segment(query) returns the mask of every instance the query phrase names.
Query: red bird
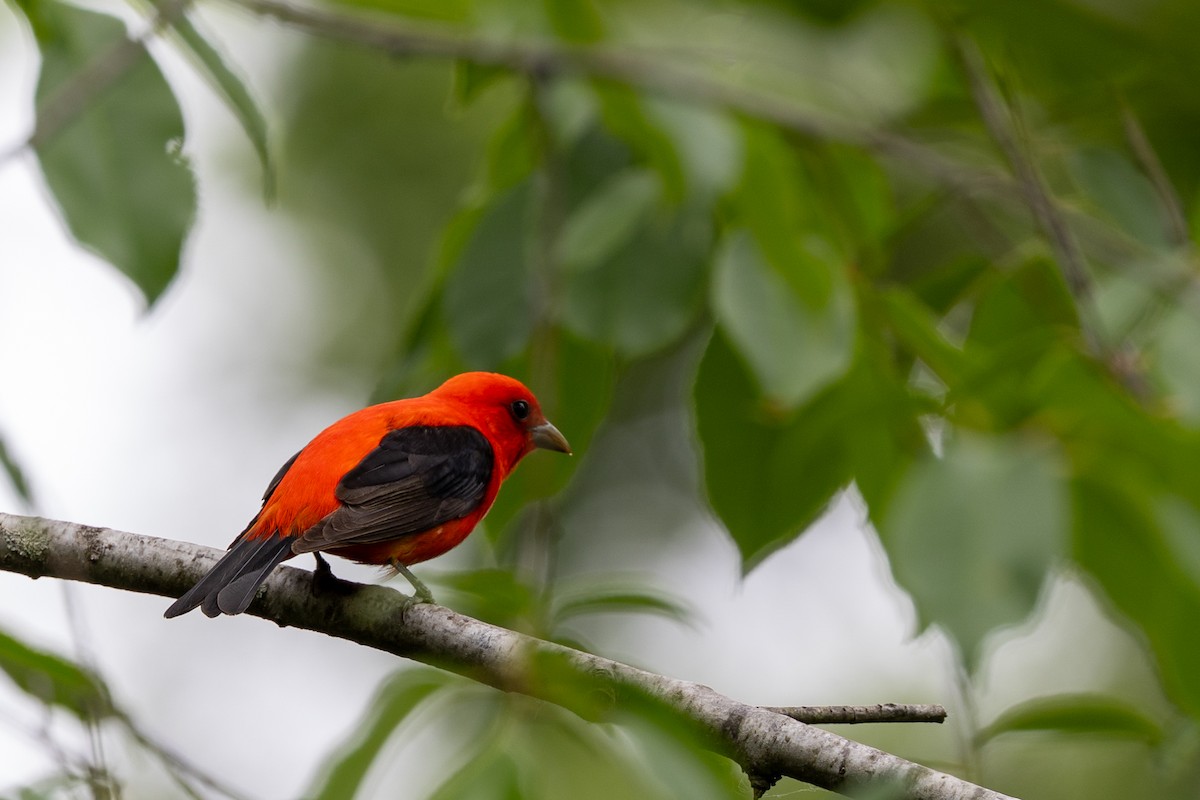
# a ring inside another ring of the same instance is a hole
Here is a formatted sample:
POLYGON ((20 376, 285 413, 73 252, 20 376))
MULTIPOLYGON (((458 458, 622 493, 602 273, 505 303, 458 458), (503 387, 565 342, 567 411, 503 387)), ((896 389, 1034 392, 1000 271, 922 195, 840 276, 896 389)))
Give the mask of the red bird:
POLYGON ((570 454, 568 441, 543 415, 535 396, 519 381, 499 374, 476 372, 458 375, 424 396, 374 405, 349 415, 324 430, 281 468, 265 491, 262 508, 219 561, 200 581, 165 611, 169 619, 199 606, 207 616, 243 613, 274 566, 295 555, 312 551, 323 569, 320 552, 329 552, 360 563, 390 565, 410 579, 420 600, 430 601, 429 591, 405 567, 440 555, 461 543, 490 509, 501 484, 523 457, 537 447, 570 454))

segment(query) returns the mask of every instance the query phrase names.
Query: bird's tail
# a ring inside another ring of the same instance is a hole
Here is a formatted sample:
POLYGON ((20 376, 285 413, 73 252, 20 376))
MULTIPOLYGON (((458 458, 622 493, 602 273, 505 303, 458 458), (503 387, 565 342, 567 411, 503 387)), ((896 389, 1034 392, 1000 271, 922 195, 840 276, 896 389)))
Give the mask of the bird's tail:
POLYGON ((250 605, 259 587, 275 566, 293 555, 291 547, 294 537, 286 537, 277 533, 269 537, 238 539, 216 565, 189 590, 167 609, 163 616, 171 618, 181 615, 199 606, 205 615, 214 617, 222 613, 231 615, 240 614, 250 605))

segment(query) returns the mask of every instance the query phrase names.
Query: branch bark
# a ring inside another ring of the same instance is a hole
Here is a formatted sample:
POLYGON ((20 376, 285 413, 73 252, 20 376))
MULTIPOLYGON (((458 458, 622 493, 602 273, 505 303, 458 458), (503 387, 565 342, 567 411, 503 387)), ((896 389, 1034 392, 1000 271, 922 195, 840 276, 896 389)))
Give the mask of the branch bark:
POLYGON ((809 724, 857 724, 887 722, 918 723, 943 723, 948 714, 942 705, 920 705, 885 703, 868 706, 812 706, 778 707, 764 706, 760 708, 784 715, 801 722, 809 724))
MULTIPOLYGON (((274 572, 247 613, 287 626, 320 632, 445 669, 506 691, 515 691, 563 705, 592 717, 597 696, 614 707, 647 700, 666 708, 713 749, 735 759, 753 779, 790 777, 842 793, 884 785, 913 800, 1003 800, 1006 796, 766 710, 733 700, 703 685, 666 677, 480 622, 436 605, 406 606, 404 596, 388 587, 356 585, 351 594, 314 595, 308 571, 283 566, 274 572), (580 708, 581 697, 589 697, 590 709, 580 708)), ((0 569, 34 577, 54 577, 169 597, 179 596, 213 565, 223 551, 197 545, 36 517, 0 514, 0 569)))

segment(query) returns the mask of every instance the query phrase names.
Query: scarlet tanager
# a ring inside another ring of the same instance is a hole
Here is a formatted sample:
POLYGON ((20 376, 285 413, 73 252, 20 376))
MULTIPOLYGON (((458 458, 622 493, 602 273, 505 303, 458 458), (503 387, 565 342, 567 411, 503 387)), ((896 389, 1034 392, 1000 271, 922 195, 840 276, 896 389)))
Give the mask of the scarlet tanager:
POLYGON ((455 376, 425 396, 378 404, 358 411, 332 424, 282 466, 264 493, 263 506, 217 564, 164 613, 169 619, 199 606, 207 616, 243 613, 274 566, 300 553, 314 552, 321 568, 328 570, 319 553, 332 553, 360 563, 390 565, 410 579, 420 599, 429 601, 429 591, 405 567, 438 556, 461 543, 491 507, 501 484, 524 456, 537 447, 570 454, 568 441, 544 416, 532 392, 517 380, 494 373, 471 372, 455 376))

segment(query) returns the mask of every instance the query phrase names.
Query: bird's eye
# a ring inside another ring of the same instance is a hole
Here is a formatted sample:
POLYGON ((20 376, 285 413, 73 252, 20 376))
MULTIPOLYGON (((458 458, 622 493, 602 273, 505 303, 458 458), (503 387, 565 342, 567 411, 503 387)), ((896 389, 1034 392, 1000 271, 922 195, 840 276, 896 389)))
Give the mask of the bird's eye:
POLYGON ((511 405, 511 411, 516 420, 523 420, 528 417, 531 410, 530 404, 524 400, 516 400, 511 405))

